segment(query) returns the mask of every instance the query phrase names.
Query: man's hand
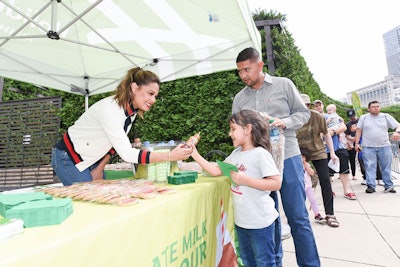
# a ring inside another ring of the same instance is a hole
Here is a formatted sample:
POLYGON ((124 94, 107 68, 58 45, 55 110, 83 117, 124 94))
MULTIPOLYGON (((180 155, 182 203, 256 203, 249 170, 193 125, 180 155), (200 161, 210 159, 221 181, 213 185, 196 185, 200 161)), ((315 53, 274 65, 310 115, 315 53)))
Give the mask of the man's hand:
POLYGON ((361 147, 360 144, 355 144, 355 147, 354 147, 357 152, 360 152, 361 151, 361 147))
POLYGON ((400 140, 400 133, 396 132, 393 132, 392 136, 391 137, 392 140, 395 141, 400 140))
POLYGON ((273 118, 273 122, 269 125, 272 126, 279 127, 283 129, 286 129, 286 125, 284 121, 278 118, 273 118))

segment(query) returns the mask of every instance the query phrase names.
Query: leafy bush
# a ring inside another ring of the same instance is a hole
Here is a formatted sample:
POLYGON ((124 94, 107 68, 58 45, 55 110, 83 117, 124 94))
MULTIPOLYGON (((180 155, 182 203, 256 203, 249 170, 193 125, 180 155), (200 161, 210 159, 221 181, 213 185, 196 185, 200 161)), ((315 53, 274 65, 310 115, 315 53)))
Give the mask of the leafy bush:
POLYGON ((215 150, 219 150, 229 153, 233 150, 231 139, 228 134, 229 130, 228 120, 230 116, 233 97, 244 86, 234 70, 230 72, 223 72, 163 83, 161 87, 159 97, 154 107, 149 112, 145 113, 144 120, 140 120, 136 125, 141 136, 142 142, 146 140, 155 141, 186 140, 192 135, 197 132, 201 132, 201 139, 197 147, 200 153, 204 156, 208 151, 215 150))

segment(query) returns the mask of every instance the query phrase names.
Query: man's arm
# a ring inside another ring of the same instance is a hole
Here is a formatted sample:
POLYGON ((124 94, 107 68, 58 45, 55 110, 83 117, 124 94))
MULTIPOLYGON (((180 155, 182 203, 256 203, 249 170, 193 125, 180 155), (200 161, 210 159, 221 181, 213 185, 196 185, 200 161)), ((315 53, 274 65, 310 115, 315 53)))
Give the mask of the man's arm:
POLYGON ((361 128, 357 128, 356 130, 355 143, 355 150, 357 151, 361 151, 360 143, 360 139, 362 134, 362 130, 361 128))
POLYGON ((335 153, 333 143, 332 138, 329 132, 324 135, 324 139, 327 147, 328 147, 330 153, 330 157, 334 160, 337 160, 338 158, 335 153))
POLYGON ((310 117, 310 111, 305 105, 296 87, 293 82, 289 79, 287 79, 288 83, 287 91, 288 103, 290 111, 290 115, 281 119, 283 123, 284 127, 280 126, 285 129, 286 128, 293 130, 297 130, 301 128, 305 124, 309 121, 310 117))

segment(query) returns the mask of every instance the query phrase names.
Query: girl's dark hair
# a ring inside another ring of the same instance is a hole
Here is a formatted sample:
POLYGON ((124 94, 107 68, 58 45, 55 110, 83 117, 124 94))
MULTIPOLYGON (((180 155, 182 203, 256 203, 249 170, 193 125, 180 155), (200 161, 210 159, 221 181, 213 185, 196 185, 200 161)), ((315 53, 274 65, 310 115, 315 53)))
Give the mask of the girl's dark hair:
MULTIPOLYGON (((148 70, 143 69, 138 67, 134 67, 136 68, 129 69, 124 77, 117 87, 114 92, 114 98, 117 102, 119 106, 125 108, 127 103, 131 103, 131 90, 130 86, 134 81, 139 87, 143 85, 147 85, 151 83, 156 83, 160 86, 161 83, 159 77, 154 73, 148 70)), ((139 111, 138 114, 143 118, 143 111, 139 111)))
POLYGON ((234 123, 245 128, 248 124, 252 125, 252 130, 251 132, 253 145, 256 147, 260 146, 271 152, 271 147, 269 129, 269 124, 268 120, 264 118, 257 112, 253 110, 242 110, 238 112, 233 114, 232 114, 229 120, 229 123, 234 123))
POLYGON ((301 155, 305 157, 306 161, 310 161, 310 151, 306 148, 300 148, 301 155))

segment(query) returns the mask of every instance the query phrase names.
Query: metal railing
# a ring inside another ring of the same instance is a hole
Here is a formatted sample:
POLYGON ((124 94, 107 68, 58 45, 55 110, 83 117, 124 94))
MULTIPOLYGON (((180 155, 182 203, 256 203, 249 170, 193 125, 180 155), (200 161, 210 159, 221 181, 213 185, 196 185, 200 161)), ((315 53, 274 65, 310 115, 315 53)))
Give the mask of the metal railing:
POLYGON ((391 140, 391 133, 390 135, 392 154, 392 167, 391 165, 392 172, 399 174, 400 174, 400 142, 391 140))

